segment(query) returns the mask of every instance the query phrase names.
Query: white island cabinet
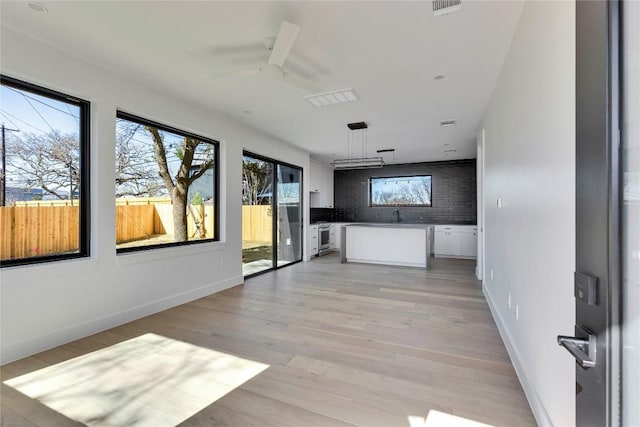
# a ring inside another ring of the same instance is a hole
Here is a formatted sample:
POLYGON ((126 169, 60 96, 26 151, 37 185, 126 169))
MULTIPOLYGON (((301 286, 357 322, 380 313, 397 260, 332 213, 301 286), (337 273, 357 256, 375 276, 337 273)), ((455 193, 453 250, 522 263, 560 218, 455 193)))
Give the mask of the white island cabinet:
POLYGON ((464 258, 475 259, 477 255, 477 226, 455 225, 435 225, 435 233, 434 255, 437 257, 464 258))
POLYGON ((342 227, 341 262, 352 262, 382 264, 428 268, 428 261, 430 254, 432 227, 424 224, 392 224, 352 223, 342 227))

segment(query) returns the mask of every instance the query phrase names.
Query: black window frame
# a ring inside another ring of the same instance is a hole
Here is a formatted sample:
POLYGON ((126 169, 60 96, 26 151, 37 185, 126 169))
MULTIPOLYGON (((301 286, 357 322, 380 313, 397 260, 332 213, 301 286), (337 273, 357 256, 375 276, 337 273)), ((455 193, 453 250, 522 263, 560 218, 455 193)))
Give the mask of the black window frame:
POLYGON ((199 140, 213 145, 214 149, 214 206, 214 229, 213 238, 200 239, 181 242, 173 242, 150 245, 121 248, 116 248, 116 254, 128 253, 152 250, 173 247, 186 246, 216 242, 220 240, 220 174, 219 169, 220 161, 219 157, 220 151, 220 144, 217 140, 186 131, 132 114, 121 110, 116 110, 116 119, 121 119, 126 120, 143 125, 153 126, 160 130, 176 134, 182 136, 199 140))
POLYGON ((374 208, 399 208, 403 207, 416 208, 429 208, 433 206, 433 174, 414 174, 412 175, 402 175, 382 176, 370 177, 368 181, 368 195, 369 207, 374 208), (388 204, 373 204, 373 180, 380 179, 399 179, 414 178, 417 177, 430 177, 430 204, 400 204, 396 205, 388 204))
POLYGON ((80 98, 4 75, 0 74, 0 84, 12 88, 29 92, 61 102, 71 104, 79 108, 79 170, 80 179, 79 210, 79 220, 78 251, 73 253, 65 253, 6 260, 0 260, 0 268, 52 262, 71 259, 86 258, 90 256, 90 193, 91 189, 90 176, 91 165, 90 160, 90 102, 80 98))
POLYGON ((243 275, 244 279, 255 277, 265 273, 275 271, 302 262, 305 254, 304 221, 304 200, 302 196, 303 192, 304 175, 304 171, 303 167, 254 153, 245 149, 242 154, 242 158, 246 157, 250 157, 254 159, 269 163, 273 166, 272 187, 272 203, 269 205, 272 209, 276 206, 278 198, 277 186, 278 182, 277 177, 277 170, 278 166, 283 166, 299 170, 300 176, 300 258, 296 260, 283 265, 278 265, 278 259, 276 247, 278 239, 278 230, 277 223, 279 219, 277 215, 272 215, 272 249, 272 267, 247 275, 243 275))

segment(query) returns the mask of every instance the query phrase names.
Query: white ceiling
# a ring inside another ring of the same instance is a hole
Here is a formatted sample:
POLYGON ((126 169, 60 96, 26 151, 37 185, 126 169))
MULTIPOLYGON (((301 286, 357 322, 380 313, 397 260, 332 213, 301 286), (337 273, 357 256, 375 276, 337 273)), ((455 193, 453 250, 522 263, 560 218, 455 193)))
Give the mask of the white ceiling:
MULTIPOLYGON (((433 16, 430 1, 253 2, 183 1, 39 1, 49 12, 35 12, 24 2, 2 2, 1 25, 43 40, 86 59, 175 96, 238 117, 247 124, 308 151, 316 158, 327 161, 347 156, 348 122, 365 121, 369 124, 367 143, 370 157, 378 149, 395 148, 395 154, 384 155, 386 163, 446 160, 475 157, 475 134, 498 77, 522 9, 522 1, 464 1, 460 12, 438 17, 433 16), (275 37, 283 19, 301 27, 285 66, 310 80, 323 91, 352 87, 361 100, 352 103, 314 108, 303 99, 308 93, 289 83, 252 76, 219 76, 232 70, 256 69, 268 60, 268 52, 263 46, 264 37, 275 37), (457 118, 458 126, 451 128, 440 128, 439 121, 457 118), (454 148, 456 153, 445 155, 444 150, 454 148), (446 79, 434 80, 435 75, 445 75, 446 79)), ((352 133, 354 149, 359 155, 362 147, 361 133, 352 133)))

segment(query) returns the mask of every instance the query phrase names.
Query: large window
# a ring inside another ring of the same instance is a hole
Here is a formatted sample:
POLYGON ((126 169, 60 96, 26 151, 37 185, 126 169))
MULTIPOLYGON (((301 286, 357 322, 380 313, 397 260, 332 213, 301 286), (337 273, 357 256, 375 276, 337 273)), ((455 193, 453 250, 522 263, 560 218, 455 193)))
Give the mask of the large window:
POLYGON ((431 175, 420 175, 417 176, 376 177, 370 179, 370 206, 375 207, 383 207, 387 206, 396 207, 404 207, 409 206, 420 207, 431 206, 431 175))
POLYGON ((121 252, 218 240, 217 220, 218 216, 218 142, 123 113, 117 113, 115 150, 116 154, 116 237, 117 251, 121 252))
POLYGON ((85 101, 8 77, 1 76, 0 110, 1 128, 0 224, 0 265, 7 266, 88 256, 89 198, 89 103, 85 101))

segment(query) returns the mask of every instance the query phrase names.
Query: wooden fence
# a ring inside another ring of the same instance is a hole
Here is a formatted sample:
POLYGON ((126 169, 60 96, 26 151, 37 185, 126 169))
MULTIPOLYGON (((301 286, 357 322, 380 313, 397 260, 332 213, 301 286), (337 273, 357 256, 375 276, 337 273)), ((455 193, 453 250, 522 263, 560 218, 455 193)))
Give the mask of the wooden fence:
POLYGON ((242 237, 243 241, 270 242, 272 241, 272 208, 268 205, 242 205, 242 237))
MULTIPOLYGON (((79 248, 79 209, 77 199, 72 207, 69 200, 63 201, 39 201, 19 202, 10 207, 0 207, 0 260, 15 259, 58 253, 75 252, 79 248)), ((129 199, 128 202, 116 203, 116 240, 118 244, 131 241, 140 240, 163 234, 173 234, 172 205, 164 200, 129 199)), ((243 240, 254 241, 272 241, 272 210, 270 206, 242 206, 242 232, 243 240)), ((199 232, 204 226, 205 238, 212 238, 214 233, 214 207, 209 205, 201 206, 190 205, 188 217, 188 236, 200 237, 199 232), (198 227, 194 218, 198 220, 198 227)))
POLYGON ((34 207, 14 206, 12 207, 0 207, 0 229, 2 236, 0 250, 0 260, 24 258, 55 253, 75 252, 79 247, 79 228, 78 224, 79 206, 48 206, 34 207))

